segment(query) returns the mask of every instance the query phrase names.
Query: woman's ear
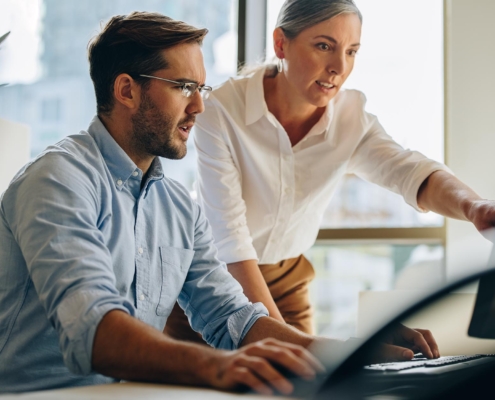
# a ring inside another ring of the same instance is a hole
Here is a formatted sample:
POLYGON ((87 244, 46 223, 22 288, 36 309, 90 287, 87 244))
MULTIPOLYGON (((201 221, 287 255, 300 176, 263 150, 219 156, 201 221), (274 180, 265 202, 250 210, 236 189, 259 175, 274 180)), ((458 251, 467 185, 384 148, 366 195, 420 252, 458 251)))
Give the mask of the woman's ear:
POLYGON ((140 84, 139 86, 130 75, 123 73, 118 75, 114 82, 114 88, 113 92, 114 96, 116 102, 129 109, 139 108, 140 95, 141 89, 140 84))
POLYGON ((283 28, 277 27, 273 32, 273 43, 275 54, 277 58, 281 59, 285 58, 285 56, 284 52, 287 41, 288 41, 282 29, 283 28))

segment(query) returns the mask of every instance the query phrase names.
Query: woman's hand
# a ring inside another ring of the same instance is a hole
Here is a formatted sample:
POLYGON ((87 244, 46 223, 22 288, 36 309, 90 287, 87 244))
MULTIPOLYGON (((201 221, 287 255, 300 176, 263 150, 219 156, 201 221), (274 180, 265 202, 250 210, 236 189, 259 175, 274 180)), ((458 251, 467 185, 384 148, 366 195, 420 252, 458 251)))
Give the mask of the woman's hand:
POLYGON ((412 329, 400 324, 385 338, 385 339, 374 354, 373 362, 381 362, 404 361, 412 359, 415 353, 421 352, 426 358, 436 358, 440 357, 438 346, 432 334, 429 330, 419 329, 412 329))
POLYGON ((495 227, 495 201, 491 200, 473 200, 467 212, 467 217, 475 226, 479 231, 481 231, 495 227))

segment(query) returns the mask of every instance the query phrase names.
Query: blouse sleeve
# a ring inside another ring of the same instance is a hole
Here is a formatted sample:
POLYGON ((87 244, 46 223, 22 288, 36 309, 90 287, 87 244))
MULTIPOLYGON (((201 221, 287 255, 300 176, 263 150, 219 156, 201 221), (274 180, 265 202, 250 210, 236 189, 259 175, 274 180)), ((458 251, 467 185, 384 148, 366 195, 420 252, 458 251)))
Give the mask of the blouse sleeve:
POLYGON ((246 221, 246 205, 242 195, 242 178, 236 160, 236 156, 230 141, 228 133, 231 129, 230 122, 214 99, 209 99, 205 104, 205 112, 198 117, 195 133, 195 143, 198 154, 198 198, 212 227, 215 243, 218 249, 219 260, 229 263, 258 258, 252 243, 252 238, 246 221))
POLYGON ((388 135, 375 116, 365 113, 365 124, 368 128, 363 138, 357 147, 350 161, 348 171, 357 175, 364 179, 379 185, 403 196, 406 202, 420 212, 426 212, 417 205, 417 194, 420 186, 429 175, 436 171, 441 170, 452 173, 450 169, 443 164, 427 158, 419 152, 403 148, 388 135))

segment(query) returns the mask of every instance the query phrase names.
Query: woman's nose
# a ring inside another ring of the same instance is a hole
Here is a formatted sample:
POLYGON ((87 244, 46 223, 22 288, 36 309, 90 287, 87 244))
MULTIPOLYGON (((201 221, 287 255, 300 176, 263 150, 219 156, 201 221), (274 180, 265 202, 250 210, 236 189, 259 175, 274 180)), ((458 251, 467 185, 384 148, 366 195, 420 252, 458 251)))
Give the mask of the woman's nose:
POLYGON ((345 54, 338 52, 340 53, 333 53, 329 61, 327 69, 329 73, 339 75, 343 74, 345 70, 346 65, 346 61, 345 54))

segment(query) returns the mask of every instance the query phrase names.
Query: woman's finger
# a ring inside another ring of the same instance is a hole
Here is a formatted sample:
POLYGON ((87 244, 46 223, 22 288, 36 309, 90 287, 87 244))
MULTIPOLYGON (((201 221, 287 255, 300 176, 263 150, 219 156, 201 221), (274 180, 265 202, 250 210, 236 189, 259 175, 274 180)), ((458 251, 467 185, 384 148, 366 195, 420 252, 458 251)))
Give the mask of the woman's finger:
POLYGON ((440 354, 438 346, 436 341, 431 331, 422 329, 414 329, 417 331, 422 334, 422 335, 428 344, 432 352, 434 358, 436 358, 440 357, 440 354))

